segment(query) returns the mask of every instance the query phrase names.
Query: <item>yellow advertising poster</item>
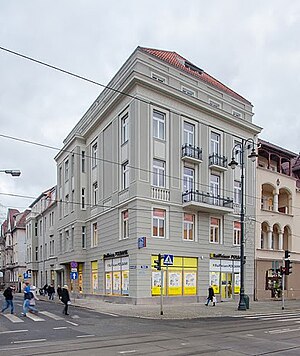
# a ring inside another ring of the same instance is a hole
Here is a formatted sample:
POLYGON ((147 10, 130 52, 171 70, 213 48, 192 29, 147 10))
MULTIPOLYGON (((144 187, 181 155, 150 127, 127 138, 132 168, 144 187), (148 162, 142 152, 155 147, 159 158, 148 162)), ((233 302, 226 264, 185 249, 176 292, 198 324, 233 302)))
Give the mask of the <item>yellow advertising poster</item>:
POLYGON ((218 272, 210 272, 210 284, 213 288, 215 294, 219 294, 220 292, 220 286, 219 288, 220 282, 220 273, 218 272))
POLYGON ((129 295, 129 271, 122 271, 122 295, 129 295))
POLYGON ((184 272, 184 295, 196 295, 196 290, 197 290, 196 286, 197 282, 197 271, 195 270, 188 270, 184 272))
POLYGON ((182 295, 182 271, 178 270, 177 271, 173 270, 169 270, 168 273, 168 295, 182 295))
POLYGON ((240 274, 238 273, 234 273, 234 294, 239 294, 240 292, 240 274))
POLYGON ((111 272, 107 272, 105 275, 106 281, 106 294, 110 294, 108 295, 112 294, 112 274, 111 272))

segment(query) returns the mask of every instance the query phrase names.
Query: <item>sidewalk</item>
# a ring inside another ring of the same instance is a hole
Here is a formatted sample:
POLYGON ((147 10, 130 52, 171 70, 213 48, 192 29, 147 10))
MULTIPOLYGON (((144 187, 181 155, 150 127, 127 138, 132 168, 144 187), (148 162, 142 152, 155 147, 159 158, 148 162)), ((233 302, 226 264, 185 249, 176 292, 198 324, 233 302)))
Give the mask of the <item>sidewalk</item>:
MULTIPOLYGON (((300 312, 300 300, 291 300, 285 301, 285 309, 282 310, 282 301, 264 301, 250 302, 250 308, 246 311, 237 311, 238 302, 224 302, 218 303, 213 307, 212 305, 206 306, 202 303, 195 303, 172 305, 163 305, 163 315, 160 315, 160 305, 144 305, 118 304, 92 299, 75 299, 71 298, 72 306, 77 307, 86 308, 97 312, 125 316, 155 319, 186 319, 206 317, 215 317, 238 316, 255 314, 274 313, 300 312)), ((50 302, 47 297, 39 296, 39 299, 50 302)), ((56 296, 54 303, 61 303, 56 296)))

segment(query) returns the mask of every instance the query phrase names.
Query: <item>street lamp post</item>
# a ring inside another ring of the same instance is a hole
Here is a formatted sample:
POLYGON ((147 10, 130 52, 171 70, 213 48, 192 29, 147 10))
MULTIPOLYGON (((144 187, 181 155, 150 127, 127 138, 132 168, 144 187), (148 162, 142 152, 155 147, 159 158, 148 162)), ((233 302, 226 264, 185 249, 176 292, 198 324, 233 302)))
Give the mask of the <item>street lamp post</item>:
POLYGON ((9 174, 13 176, 19 176, 21 175, 21 171, 19 170, 0 170, 0 173, 4 173, 9 174))
POLYGON ((238 308, 238 310, 246 311, 245 292, 244 274, 245 256, 245 230, 244 226, 245 216, 245 201, 244 197, 245 185, 245 178, 244 155, 245 152, 251 149, 251 154, 247 157, 250 158, 253 163, 258 156, 254 148, 256 144, 252 138, 242 139, 242 142, 235 144, 232 150, 232 159, 229 165, 233 170, 240 164, 234 158, 239 154, 240 159, 241 175, 241 197, 240 218, 241 230, 240 253, 240 298, 238 308))

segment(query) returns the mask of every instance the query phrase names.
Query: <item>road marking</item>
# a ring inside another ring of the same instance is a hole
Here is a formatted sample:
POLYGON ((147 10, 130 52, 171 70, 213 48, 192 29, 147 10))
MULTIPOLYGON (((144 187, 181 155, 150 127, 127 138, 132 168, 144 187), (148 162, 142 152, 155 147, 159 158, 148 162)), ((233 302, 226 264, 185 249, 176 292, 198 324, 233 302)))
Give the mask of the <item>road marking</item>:
POLYGON ((283 328, 285 329, 279 329, 267 331, 264 332, 266 333, 273 334, 277 334, 290 332, 299 331, 300 329, 300 328, 293 329, 287 328, 283 328))
POLYGON ((11 322, 16 323, 20 323, 25 321, 16 316, 12 314, 4 314, 2 315, 11 321, 11 322))
POLYGON ((53 330, 56 330, 67 329, 67 327, 63 327, 65 326, 61 327, 54 327, 53 330))
POLYGON ((96 336, 91 334, 89 335, 83 335, 75 336, 78 338, 93 337, 96 336))
POLYGON ((134 353, 138 351, 139 350, 129 350, 127 351, 120 351, 119 353, 121 354, 134 353))
POLYGON ((4 331, 0 332, 0 334, 4 334, 15 333, 27 332, 29 330, 23 329, 25 330, 18 330, 8 331, 4 331))
POLYGON ((246 334, 246 336, 251 337, 253 337, 253 334, 246 334))
POLYGON ((28 314, 27 312, 26 317, 34 321, 38 322, 42 321, 45 321, 45 319, 41 318, 37 315, 29 313, 28 314))
POLYGON ((105 312, 101 312, 101 314, 107 315, 115 317, 119 317, 120 316, 112 313, 105 312))
POLYGON ((72 325, 77 326, 79 325, 70 321, 66 320, 66 322, 72 325))
POLYGON ((59 320, 63 320, 63 317, 56 315, 47 311, 40 311, 40 314, 42 314, 51 318, 58 321, 59 320))
POLYGON ((46 341, 48 339, 34 339, 32 340, 28 340, 16 341, 10 342, 13 344, 27 343, 38 342, 46 341))
POLYGON ((299 313, 291 313, 277 314, 273 313, 275 314, 262 314, 254 316, 247 316, 244 318, 249 319, 259 319, 263 318, 267 319, 284 318, 288 316, 299 316, 299 313))
POLYGON ((290 316, 289 318, 285 319, 282 318, 284 317, 270 318, 261 318, 260 320, 264 321, 273 320, 275 319, 276 320, 284 322, 289 321, 293 321, 300 320, 299 315, 298 317, 294 316, 290 316))

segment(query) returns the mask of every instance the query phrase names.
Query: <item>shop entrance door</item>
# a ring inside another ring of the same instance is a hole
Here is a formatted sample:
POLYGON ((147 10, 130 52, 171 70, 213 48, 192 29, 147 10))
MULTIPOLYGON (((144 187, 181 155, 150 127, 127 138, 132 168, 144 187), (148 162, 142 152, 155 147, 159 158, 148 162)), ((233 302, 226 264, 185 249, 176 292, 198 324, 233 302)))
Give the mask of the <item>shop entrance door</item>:
POLYGON ((232 299, 232 273, 221 272, 221 297, 223 300, 226 299, 232 299))

